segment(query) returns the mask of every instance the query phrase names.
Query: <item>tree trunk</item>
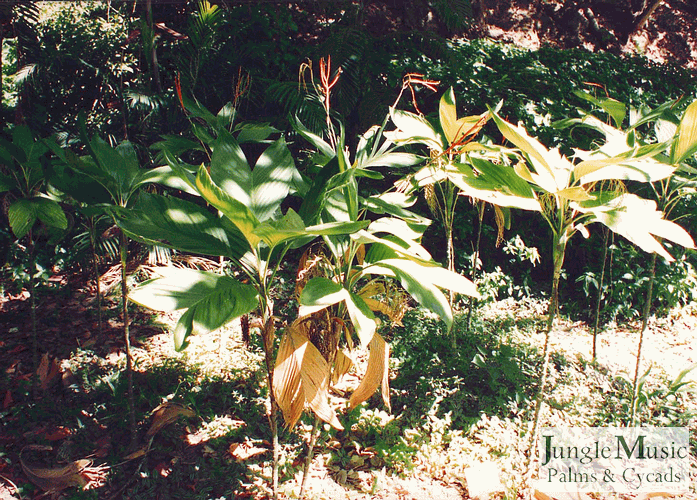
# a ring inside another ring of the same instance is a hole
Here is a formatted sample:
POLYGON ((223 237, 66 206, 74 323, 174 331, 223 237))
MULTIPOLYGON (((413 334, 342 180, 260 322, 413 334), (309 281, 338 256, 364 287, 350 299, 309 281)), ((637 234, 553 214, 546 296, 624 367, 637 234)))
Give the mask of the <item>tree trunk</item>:
POLYGON ((652 4, 641 14, 638 20, 629 34, 631 36, 642 28, 661 4, 662 0, 654 0, 652 4))
POLYGON ((156 47, 156 38, 154 28, 152 9, 152 0, 146 0, 146 11, 147 21, 152 39, 150 46, 151 51, 150 56, 152 77, 155 88, 158 93, 162 93, 162 88, 159 70, 156 47))

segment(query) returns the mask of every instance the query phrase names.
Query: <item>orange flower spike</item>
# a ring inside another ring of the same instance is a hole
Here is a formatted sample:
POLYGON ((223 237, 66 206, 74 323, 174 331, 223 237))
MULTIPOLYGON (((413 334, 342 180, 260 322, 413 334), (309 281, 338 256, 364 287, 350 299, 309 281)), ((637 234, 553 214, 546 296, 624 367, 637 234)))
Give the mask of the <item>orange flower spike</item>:
POLYGON ((336 75, 332 81, 331 78, 331 56, 328 56, 326 60, 323 58, 320 59, 320 79, 322 87, 322 92, 325 98, 325 108, 330 110, 330 94, 331 90, 337 83, 342 71, 341 67, 337 70, 336 75))
POLYGON ((434 92, 437 90, 437 86, 441 83, 439 81, 423 79, 424 75, 417 73, 408 73, 403 78, 403 90, 408 87, 411 93, 413 105, 418 114, 422 114, 417 104, 414 85, 421 85, 434 92))
POLYGON ((181 106, 184 111, 186 111, 183 101, 181 86, 180 75, 178 72, 175 77, 175 86, 179 101, 181 106))

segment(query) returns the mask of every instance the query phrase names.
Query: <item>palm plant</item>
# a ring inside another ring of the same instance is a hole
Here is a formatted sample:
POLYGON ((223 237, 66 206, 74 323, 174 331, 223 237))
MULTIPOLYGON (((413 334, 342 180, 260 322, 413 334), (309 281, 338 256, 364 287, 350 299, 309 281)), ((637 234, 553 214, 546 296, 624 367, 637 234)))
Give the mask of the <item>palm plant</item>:
MULTIPOLYGON (((543 352, 543 362, 529 443, 530 461, 540 419, 540 414, 546 389, 549 360, 549 343, 559 305, 559 286, 567 244, 574 233, 588 234, 587 225, 598 222, 635 243, 644 250, 672 259, 657 238, 665 238, 687 247, 693 247, 692 237, 679 226, 662 218, 662 213, 656 209, 656 203, 625 192, 622 181, 630 179, 648 182, 668 177, 673 168, 655 168, 661 164, 654 157, 665 149, 665 144, 652 145, 628 144, 624 136, 610 135, 603 147, 587 152, 577 150, 576 155, 583 160, 575 164, 555 150, 548 149, 519 126, 511 125, 490 109, 491 117, 504 138, 515 146, 517 150, 472 144, 466 153, 445 164, 437 173, 439 179, 447 178, 460 189, 463 194, 487 201, 499 206, 538 211, 552 232, 552 271, 551 292, 543 352)), ((433 128, 417 116, 410 116, 408 122, 396 122, 398 126, 397 136, 403 141, 413 141, 438 145, 433 135, 433 128)), ((596 119, 598 127, 608 131, 610 127, 596 119)))
MULTIPOLYGON (((367 370, 360 384, 350 397, 349 407, 353 408, 366 400, 380 387, 385 404, 389 407, 388 366, 389 346, 377 331, 376 311, 385 314, 393 320, 399 316, 399 298, 408 295, 443 319, 450 330, 453 319, 450 303, 440 289, 445 289, 472 296, 477 295, 474 284, 458 274, 440 267, 420 244, 420 240, 430 221, 411 212, 409 208, 415 201, 415 196, 392 192, 366 197, 359 196, 358 180, 363 177, 381 179, 379 168, 393 169, 408 167, 423 160, 416 155, 396 151, 397 145, 387 138, 384 132, 387 120, 361 136, 354 157, 350 158, 345 148, 343 126, 337 132, 330 113, 329 99, 325 99, 326 124, 329 129, 327 142, 296 122, 297 131, 315 146, 320 168, 300 210, 302 216, 311 221, 358 221, 368 217, 373 221, 365 228, 349 236, 323 235, 325 252, 309 266, 304 265, 300 299, 299 319, 284 334, 279 351, 274 389, 289 428, 297 422, 305 406, 309 406, 315 415, 301 493, 311 459, 318 421, 322 420, 338 428, 342 428, 333 410, 327 406, 328 388, 351 367, 350 354, 339 348, 354 346, 353 331, 362 347, 370 350, 367 370), (397 280, 406 293, 400 292, 393 280, 397 280)), ((327 78, 329 67, 321 64, 322 84, 318 87, 324 97, 330 94, 332 79, 327 78)))
POLYGON ((29 290, 31 305, 32 344, 34 372, 38 369, 38 342, 36 326, 36 300, 34 290, 34 279, 36 272, 34 227, 40 222, 47 226, 63 230, 67 228, 68 222, 62 207, 44 192, 47 182, 45 167, 49 150, 42 142, 34 138, 31 131, 24 125, 5 132, 11 137, 11 141, 0 135, 0 193, 4 193, 8 200, 7 214, 11 230, 18 242, 26 238, 29 258, 29 290))
MULTIPOLYGON (((685 162, 697 152, 697 101, 692 102, 684 111, 681 117, 676 116, 675 109, 679 103, 670 101, 654 109, 646 107, 634 112, 627 131, 621 131, 601 122, 593 116, 588 114, 581 118, 567 121, 568 124, 578 124, 598 130, 606 139, 606 148, 620 146, 623 139, 626 144, 633 142, 635 148, 655 148, 659 152, 652 156, 652 164, 645 166, 653 171, 651 185, 659 208, 668 219, 682 198, 695 192, 697 171, 685 162), (649 130, 655 137, 656 143, 651 144, 648 137, 641 133, 641 127, 651 123, 655 125, 649 130)), ((637 351, 637 358, 633 383, 632 406, 630 416, 631 425, 635 424, 642 349, 653 299, 653 289, 658 253, 654 253, 650 265, 648 286, 642 316, 642 321, 637 351)), ((646 176, 640 172, 634 173, 626 172, 626 178, 636 180, 646 180, 646 176)), ((690 241, 686 239, 679 243, 691 249, 690 241)), ((622 125, 620 119, 616 125, 622 125)))
MULTIPOLYGON (((64 178, 60 188, 65 192, 74 196, 79 200, 86 200, 84 192, 93 202, 94 206, 115 217, 132 206, 141 187, 147 183, 162 179, 162 169, 145 170, 140 168, 138 157, 132 144, 126 140, 113 148, 99 137, 89 139, 82 120, 81 136, 89 155, 80 158, 68 149, 64 149, 52 142, 47 143, 54 151, 62 164, 64 177, 70 169, 72 178, 81 177, 77 183, 64 178), (88 179, 92 185, 96 184, 99 189, 87 191, 83 190, 88 179)), ((123 331, 127 365, 128 400, 130 429, 134 441, 136 428, 133 387, 133 372, 129 326, 127 273, 128 247, 128 238, 125 232, 121 231, 119 237, 119 250, 121 269, 121 288, 123 331)))
MULTIPOLYGON (((667 239, 690 248, 695 246, 689 234, 675 223, 665 220, 662 213, 657 210, 656 203, 626 192, 618 186, 607 189, 608 184, 600 181, 620 182, 626 179, 657 180, 671 173, 665 169, 654 168, 658 162, 654 159, 666 145, 625 146, 618 151, 612 149, 618 144, 613 142, 612 147, 588 152, 577 151, 577 157, 586 159, 575 164, 554 150, 549 150, 519 127, 513 126, 493 113, 493 118, 501 134, 520 150, 513 155, 519 160, 512 168, 498 168, 497 173, 505 172, 525 182, 524 192, 519 190, 518 195, 539 205, 538 210, 551 229, 553 241, 552 248, 553 270, 550 301, 543 352, 543 362, 530 437, 530 461, 540 418, 540 413, 546 388, 549 360, 549 342, 559 304, 558 290, 567 244, 575 233, 588 234, 587 225, 598 222, 633 242, 645 251, 661 255, 668 260, 673 260, 657 238, 667 239), (609 150, 616 154, 610 157, 609 150)), ((497 190, 501 190, 500 179, 486 172, 497 166, 476 161, 471 164, 476 167, 479 175, 474 178, 464 178, 465 182, 479 185, 489 182, 497 190)))

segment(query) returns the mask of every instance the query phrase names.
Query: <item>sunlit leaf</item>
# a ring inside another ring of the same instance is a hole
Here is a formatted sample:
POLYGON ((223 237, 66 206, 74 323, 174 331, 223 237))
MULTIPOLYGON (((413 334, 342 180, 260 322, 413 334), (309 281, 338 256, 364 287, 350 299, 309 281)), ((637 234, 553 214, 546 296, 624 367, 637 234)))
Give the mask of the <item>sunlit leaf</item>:
POLYGON ((196 179, 196 185, 198 190, 205 199, 219 210, 237 227, 247 240, 251 247, 256 247, 262 239, 255 233, 255 229, 259 226, 259 221, 250 210, 247 206, 233 198, 215 184, 213 182, 205 167, 202 166, 199 170, 196 179))
POLYGON ((148 281, 139 286, 129 294, 129 300, 151 309, 167 311, 183 309, 187 309, 178 322, 174 332, 175 347, 178 351, 187 347, 187 337, 192 334, 205 334, 217 329, 236 318, 257 308, 259 304, 256 290, 253 286, 241 283, 229 277, 203 271, 167 267, 158 270, 164 277, 148 281))
POLYGON ((671 164, 677 164, 682 162, 697 152, 697 100, 691 103, 686 110, 679 124, 677 134, 677 140, 671 153, 671 164))

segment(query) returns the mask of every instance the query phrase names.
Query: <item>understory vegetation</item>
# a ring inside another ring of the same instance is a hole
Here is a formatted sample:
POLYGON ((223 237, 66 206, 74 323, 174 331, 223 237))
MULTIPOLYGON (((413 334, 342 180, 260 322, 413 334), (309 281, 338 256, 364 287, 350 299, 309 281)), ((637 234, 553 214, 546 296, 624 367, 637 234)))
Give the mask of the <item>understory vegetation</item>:
POLYGON ((546 47, 533 51, 500 43, 456 37, 472 21, 471 2, 417 2, 400 17, 392 12, 376 27, 375 11, 352 2, 294 4, 287 11, 271 4, 223 6, 203 0, 186 4, 77 2, 29 3, 0 8, 13 34, 2 39, 2 112, 6 125, 0 135, 0 365, 0 486, 13 498, 168 498, 210 500, 225 498, 456 498, 489 495, 500 498, 551 498, 535 483, 536 439, 542 426, 690 428, 693 476, 697 467, 694 330, 697 326, 696 220, 697 89, 693 74, 676 67, 653 65, 644 59, 546 47))

